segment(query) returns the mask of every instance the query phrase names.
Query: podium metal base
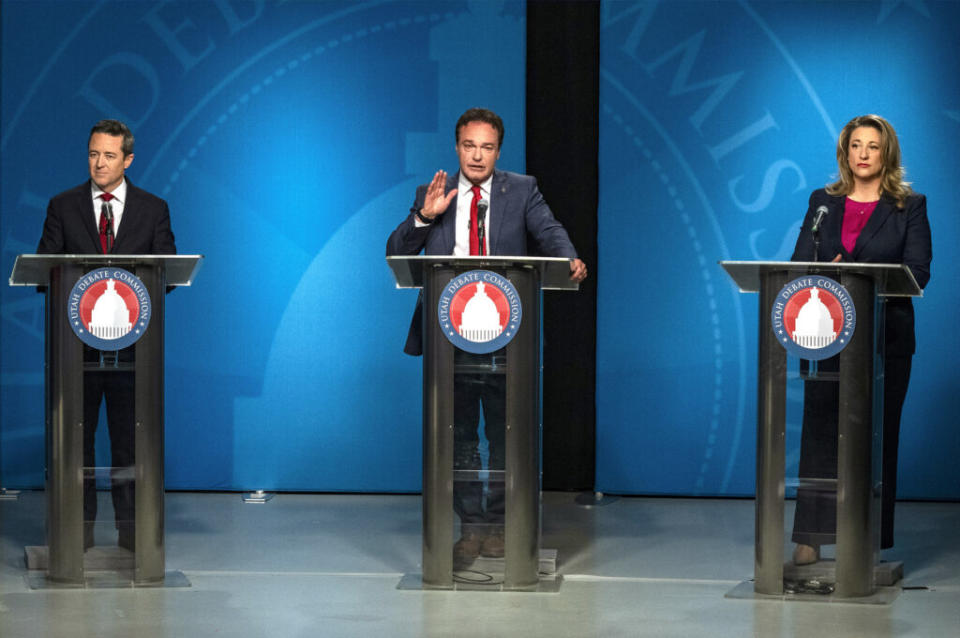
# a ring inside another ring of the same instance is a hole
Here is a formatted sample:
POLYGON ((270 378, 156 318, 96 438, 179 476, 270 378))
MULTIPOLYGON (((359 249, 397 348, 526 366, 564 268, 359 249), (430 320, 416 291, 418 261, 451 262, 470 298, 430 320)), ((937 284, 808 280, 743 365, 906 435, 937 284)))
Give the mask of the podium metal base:
MULTIPOLYGON (((84 552, 84 571, 132 571, 135 566, 133 552, 117 546, 98 546, 90 548, 84 552)), ((49 555, 48 546, 25 546, 25 563, 28 570, 33 571, 47 571, 49 567, 48 559, 49 555)))
POLYGON ((49 551, 47 546, 25 546, 25 561, 28 571, 26 578, 29 589, 81 589, 145 587, 191 587, 190 581, 180 571, 166 571, 162 581, 138 583, 131 578, 135 568, 135 555, 128 550, 115 546, 95 546, 84 552, 84 581, 80 583, 66 583, 50 580, 47 576, 49 551))
POLYGON ((422 582, 422 574, 404 574, 396 588, 402 590, 485 591, 511 591, 549 593, 558 593, 562 582, 562 577, 556 573, 558 551, 554 549, 541 549, 539 556, 539 580, 537 584, 530 587, 517 588, 505 587, 502 578, 505 571, 505 562, 503 558, 490 558, 478 557, 469 569, 453 571, 453 585, 449 587, 427 585, 422 582))
POLYGON ((422 574, 406 574, 402 577, 397 586, 397 590, 448 591, 480 591, 503 592, 544 593, 558 593, 562 582, 562 575, 549 576, 541 575, 538 583, 534 586, 527 588, 505 588, 502 583, 476 580, 471 582, 461 579, 467 577, 474 572, 454 572, 454 582, 452 587, 441 587, 425 585, 422 581, 422 574))
POLYGON ((799 566, 791 562, 784 564, 784 594, 765 594, 754 592, 754 580, 744 581, 728 592, 724 597, 734 599, 760 599, 794 601, 889 605, 897 598, 902 590, 900 585, 903 575, 903 563, 899 561, 883 562, 875 566, 874 574, 877 587, 872 595, 860 597, 838 597, 833 592, 833 586, 836 581, 835 574, 836 565, 834 560, 822 560, 812 564, 799 566))
POLYGON ((193 586, 181 571, 166 571, 162 581, 139 583, 132 580, 127 573, 112 571, 89 571, 85 573, 83 583, 63 583, 50 580, 44 572, 32 572, 27 574, 25 578, 28 587, 32 590, 73 589, 111 589, 134 588, 185 588, 193 586))
MULTIPOLYGON (((784 581, 805 582, 813 580, 830 583, 836 582, 836 561, 832 560, 821 560, 815 563, 798 566, 791 562, 785 563, 783 569, 784 581)), ((902 561, 894 561, 890 562, 882 561, 874 567, 875 582, 878 587, 887 587, 892 586, 902 580, 904 571, 902 561)))

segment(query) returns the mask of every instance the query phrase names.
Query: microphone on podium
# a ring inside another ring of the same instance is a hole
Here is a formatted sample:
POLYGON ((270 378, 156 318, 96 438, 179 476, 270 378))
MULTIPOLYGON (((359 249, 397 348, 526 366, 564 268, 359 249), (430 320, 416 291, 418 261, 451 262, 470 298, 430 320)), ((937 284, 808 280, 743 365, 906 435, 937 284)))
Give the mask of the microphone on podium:
POLYGON ((813 223, 811 227, 811 233, 819 233, 819 228, 824 218, 829 212, 827 206, 822 205, 817 208, 813 223))
POLYGON ((820 226, 824 218, 829 212, 827 206, 822 205, 817 208, 811 230, 813 236, 814 248, 813 260, 814 262, 818 261, 819 246, 820 242, 819 234, 820 226))
POLYGON ((480 200, 477 204, 477 213, 478 230, 479 250, 481 255, 486 255, 485 240, 485 218, 489 204, 488 204, 487 200, 480 200))

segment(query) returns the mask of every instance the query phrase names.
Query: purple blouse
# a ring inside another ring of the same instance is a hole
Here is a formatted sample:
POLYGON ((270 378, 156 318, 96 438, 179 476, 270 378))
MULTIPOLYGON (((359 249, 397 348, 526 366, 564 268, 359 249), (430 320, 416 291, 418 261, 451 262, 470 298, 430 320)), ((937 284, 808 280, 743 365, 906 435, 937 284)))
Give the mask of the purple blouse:
POLYGON ((879 201, 867 202, 857 202, 849 198, 845 198, 845 208, 842 226, 841 239, 843 245, 847 252, 852 252, 859 236, 877 205, 879 201))

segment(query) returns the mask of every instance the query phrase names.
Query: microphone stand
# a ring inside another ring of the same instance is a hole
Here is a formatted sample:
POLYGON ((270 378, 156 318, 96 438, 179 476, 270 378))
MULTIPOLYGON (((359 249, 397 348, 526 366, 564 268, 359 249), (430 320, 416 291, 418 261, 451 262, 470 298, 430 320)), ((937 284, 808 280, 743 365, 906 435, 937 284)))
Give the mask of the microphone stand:
MULTIPOLYGON (((803 360, 801 363, 801 376, 803 376, 803 363, 807 363, 806 379, 818 379, 818 360, 803 360)), ((812 231, 814 245, 813 262, 818 262, 818 258, 820 239, 820 223, 822 223, 822 216, 821 221, 815 225, 812 231)))

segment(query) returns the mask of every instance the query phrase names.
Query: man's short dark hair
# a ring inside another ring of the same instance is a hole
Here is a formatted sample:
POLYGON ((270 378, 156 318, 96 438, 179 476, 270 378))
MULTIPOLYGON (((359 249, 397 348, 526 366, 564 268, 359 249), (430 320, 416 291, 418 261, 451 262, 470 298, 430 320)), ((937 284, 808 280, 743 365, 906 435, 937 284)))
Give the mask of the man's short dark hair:
POLYGON ((134 144, 134 136, 127 126, 123 122, 112 119, 104 119, 96 123, 91 130, 89 139, 96 133, 101 133, 113 136, 122 136, 121 150, 125 158, 133 152, 134 144))
POLYGON ((455 132, 455 138, 457 143, 459 143, 459 132, 462 127, 473 122, 485 122, 494 128, 498 133, 498 148, 502 146, 504 135, 504 127, 502 119, 495 113, 489 109, 481 108, 471 108, 462 114, 456 123, 455 132))

